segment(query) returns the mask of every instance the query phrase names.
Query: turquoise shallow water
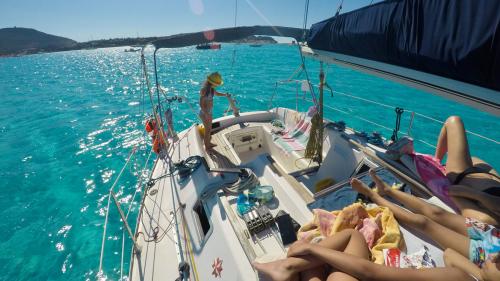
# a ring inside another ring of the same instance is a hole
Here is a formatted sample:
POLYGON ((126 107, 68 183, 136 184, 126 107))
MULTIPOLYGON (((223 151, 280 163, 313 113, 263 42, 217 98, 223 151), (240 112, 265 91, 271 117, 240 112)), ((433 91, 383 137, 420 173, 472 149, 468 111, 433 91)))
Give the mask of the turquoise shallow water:
MULTIPOLYGON (((0 189, 0 218, 0 280, 69 280, 94 279, 98 266, 107 192, 125 161, 132 147, 137 144, 141 148, 115 188, 124 208, 128 206, 147 154, 143 140, 142 121, 150 106, 143 100, 141 92, 139 54, 123 52, 124 48, 114 48, 57 53, 0 59, 0 189)), ((225 45, 218 51, 197 51, 192 48, 159 51, 159 81, 172 93, 191 97, 192 106, 197 110, 197 91, 206 73, 217 70, 223 74, 226 83, 220 90, 235 93, 243 111, 266 109, 275 88, 275 81, 287 79, 300 63, 297 48, 289 46, 264 46, 259 48, 225 45)), ((500 141, 499 118, 475 110, 407 87, 334 66, 329 66, 327 76, 329 84, 337 91, 416 111, 442 121, 454 114, 462 116, 468 129, 500 141)), ((326 117, 335 120, 344 119, 350 126, 369 131, 377 130, 390 137, 391 132, 352 117, 366 118, 391 129, 394 125, 395 115, 392 109, 384 108, 337 94, 326 94, 325 102, 345 112, 327 110, 326 117)), ((112 207, 104 265, 109 279, 119 279, 121 232, 117 212, 112 207)), ((469 135, 472 153, 491 163, 495 167, 500 167, 500 153, 497 145, 469 135)), ((440 125, 417 116, 412 130, 414 137, 434 145, 440 125)), ((181 130, 196 122, 196 116, 186 103, 173 105, 176 130, 181 130)), ((295 108, 295 85, 279 86, 274 104, 295 108)), ((218 99, 215 106, 215 115, 220 116, 228 105, 224 99, 218 99)), ((318 62, 308 61, 309 74, 317 81, 318 62)), ((421 142, 415 142, 419 151, 432 152, 432 148, 421 142)), ((409 113, 404 113, 401 129, 406 133, 409 113)), ((133 205, 130 223, 134 224, 138 205, 133 205)), ((301 99, 298 108, 305 110, 310 104, 301 99)))

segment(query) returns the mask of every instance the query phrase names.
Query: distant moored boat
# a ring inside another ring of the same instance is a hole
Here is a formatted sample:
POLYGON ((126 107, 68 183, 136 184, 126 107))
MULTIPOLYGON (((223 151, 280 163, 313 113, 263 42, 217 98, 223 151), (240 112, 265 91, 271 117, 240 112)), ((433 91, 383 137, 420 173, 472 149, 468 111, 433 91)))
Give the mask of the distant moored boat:
POLYGON ((221 44, 211 43, 209 44, 200 44, 196 46, 196 49, 202 50, 207 49, 221 49, 221 44))
POLYGON ((137 52, 141 50, 140 48, 134 49, 135 48, 131 48, 123 50, 126 52, 137 52))

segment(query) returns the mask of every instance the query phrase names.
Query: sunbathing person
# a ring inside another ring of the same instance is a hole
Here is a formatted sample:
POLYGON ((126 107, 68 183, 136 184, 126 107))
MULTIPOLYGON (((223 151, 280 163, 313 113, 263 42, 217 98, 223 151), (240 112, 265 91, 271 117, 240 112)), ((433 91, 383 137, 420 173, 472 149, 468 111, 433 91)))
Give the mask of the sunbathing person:
POLYGON ((445 168, 447 177, 452 185, 449 188, 449 194, 464 217, 472 217, 486 223, 494 225, 500 225, 500 190, 500 178, 495 170, 489 165, 483 161, 475 157, 471 157, 465 130, 464 125, 460 117, 452 116, 447 119, 441 130, 436 147, 435 157, 441 162, 446 154, 447 156, 445 168))
POLYGON ((442 280, 461 281, 472 281, 477 280, 459 268, 451 267, 424 269, 404 269, 382 266, 369 261, 370 252, 362 235, 356 230, 349 229, 342 231, 315 244, 303 242, 296 242, 288 249, 288 258, 268 263, 254 263, 254 268, 274 281, 283 281, 288 280, 297 281, 301 280, 314 281, 324 280, 331 281, 351 281, 362 280, 399 281, 403 280, 414 281, 442 280))
POLYGON ((273 280, 455 280, 500 280, 500 261, 497 254, 500 250, 498 229, 490 226, 489 233, 477 228, 481 223, 447 212, 440 208, 429 204, 417 198, 400 191, 390 189, 372 170, 371 175, 377 185, 379 194, 388 195, 401 202, 408 208, 419 213, 414 214, 385 199, 356 179, 351 182, 354 189, 368 197, 375 203, 389 208, 399 222, 406 224, 426 234, 445 250, 445 268, 419 269, 403 269, 386 267, 369 262, 369 252, 364 239, 359 233, 353 230, 346 230, 325 239, 317 244, 298 242, 291 246, 288 252, 288 258, 270 263, 254 263, 255 268, 269 277, 273 280), (325 263, 333 268, 331 272, 324 268, 325 263), (469 240, 468 232, 472 235, 469 240), (465 257, 470 257, 470 261, 465 257))
POLYGON ((459 267, 480 280, 489 280, 483 271, 496 262, 497 280, 500 280, 500 262, 499 258, 500 248, 500 230, 496 227, 465 216, 454 214, 434 205, 428 203, 418 198, 398 190, 393 190, 371 170, 370 174, 377 187, 377 192, 373 191, 356 179, 351 180, 352 188, 363 194, 378 205, 388 207, 393 213, 398 222, 405 224, 425 234, 445 250, 445 263, 449 266, 459 267), (385 199, 383 195, 390 196, 415 213, 409 212, 397 205, 385 199))

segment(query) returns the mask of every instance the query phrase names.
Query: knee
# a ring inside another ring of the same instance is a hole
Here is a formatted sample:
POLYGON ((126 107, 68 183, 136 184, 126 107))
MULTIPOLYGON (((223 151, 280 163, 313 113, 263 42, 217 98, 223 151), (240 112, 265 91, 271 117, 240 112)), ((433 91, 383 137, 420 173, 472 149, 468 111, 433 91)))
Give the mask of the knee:
POLYGON ((341 233, 345 233, 345 235, 349 235, 351 236, 356 234, 354 233, 358 233, 358 231, 354 229, 345 229, 339 232, 341 233))
POLYGON ((418 214, 414 214, 416 215, 413 215, 413 219, 415 226, 416 227, 421 230, 424 231, 428 227, 430 220, 429 218, 423 215, 418 214))
POLYGON ((326 280, 327 281, 345 280, 355 280, 351 276, 347 274, 342 272, 337 271, 332 273, 331 273, 326 280))
POLYGON ((448 212, 439 207, 433 205, 429 207, 430 217, 434 218, 438 220, 440 220, 440 218, 448 212))
POLYGON ((443 253, 443 258, 444 262, 447 267, 452 267, 452 260, 451 256, 453 256, 453 250, 452 250, 449 248, 447 248, 443 253))
POLYGON ((463 123, 462 119, 458 116, 451 116, 449 117, 448 117, 445 123, 447 125, 458 124, 463 125, 463 123))
POLYGON ((348 241, 355 240, 363 239, 364 242, 364 238, 360 232, 354 229, 345 229, 340 232, 340 233, 344 233, 342 234, 347 236, 345 237, 349 237, 348 241))

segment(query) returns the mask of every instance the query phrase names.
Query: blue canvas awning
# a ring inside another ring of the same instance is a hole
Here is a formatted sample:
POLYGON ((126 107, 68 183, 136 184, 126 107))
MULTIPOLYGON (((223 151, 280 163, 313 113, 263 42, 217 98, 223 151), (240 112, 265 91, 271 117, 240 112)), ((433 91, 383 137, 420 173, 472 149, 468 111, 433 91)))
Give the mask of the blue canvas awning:
POLYGON ((425 73, 408 78, 420 83, 442 88, 452 95, 456 94, 475 103, 490 107, 488 111, 498 114, 500 106, 500 1, 484 0, 393 0, 378 3, 313 24, 309 32, 307 42, 312 51, 325 51, 337 55, 337 59, 366 68, 381 70, 377 63, 382 63, 382 71, 391 73, 397 76, 412 76, 411 73, 425 73), (448 80, 440 85, 436 78, 452 79, 461 83, 452 83, 448 80), (410 69, 410 75, 400 72, 401 68, 410 69), (426 81, 428 76, 432 76, 432 81, 426 81))

